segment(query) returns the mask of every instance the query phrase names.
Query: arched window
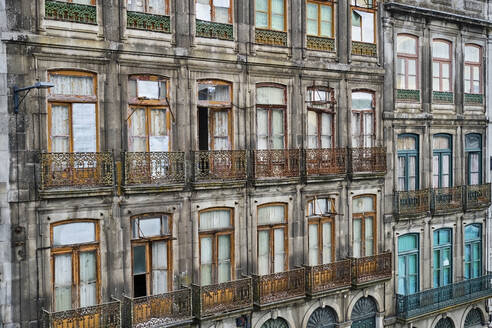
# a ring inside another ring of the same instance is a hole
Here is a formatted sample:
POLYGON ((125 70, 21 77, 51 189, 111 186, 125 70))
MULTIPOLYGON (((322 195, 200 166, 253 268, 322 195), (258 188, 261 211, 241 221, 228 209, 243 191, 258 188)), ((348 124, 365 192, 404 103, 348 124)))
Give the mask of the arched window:
POLYGON ((371 328, 376 327, 376 319, 377 307, 375 302, 372 297, 362 297, 357 301, 352 310, 351 316, 352 324, 351 328, 371 328))
POLYGON ((449 318, 443 318, 439 320, 435 327, 436 328, 454 328, 454 324, 452 320, 449 318))
POLYGON ((403 134, 398 136, 397 144, 398 152, 398 164, 397 168, 398 176, 398 190, 403 191, 415 190, 419 188, 419 140, 418 135, 412 134, 403 134))
POLYGON ((375 104, 374 93, 365 91, 352 91, 352 116, 351 120, 352 130, 352 148, 365 147, 373 147, 375 142, 375 104))
POLYGON ((331 90, 324 88, 308 88, 308 99, 307 137, 308 149, 334 148, 335 144, 335 103, 333 90, 331 90))
POLYGON ((441 229, 433 231, 433 287, 435 288, 444 286, 452 283, 452 276, 453 272, 452 267, 452 229, 446 228, 441 229))
POLYGON ((482 65, 481 67, 482 59, 482 47, 472 44, 465 44, 464 65, 464 78, 465 88, 464 92, 470 94, 482 94, 482 65))
POLYGON ((255 27, 260 28, 271 30, 284 31, 286 30, 286 4, 285 0, 255 0, 255 27))
POLYGON ((337 315, 335 311, 330 307, 325 307, 323 308, 317 308, 311 315, 309 319, 307 324, 307 328, 333 328, 337 327, 337 315))
POLYGON ((133 296, 137 297, 162 294, 172 290, 172 223, 171 216, 166 214, 147 214, 131 218, 132 232, 132 268, 133 296))
POLYGON ((465 138, 466 167, 466 176, 468 185, 477 185, 482 183, 482 138, 480 134, 473 134, 467 134, 465 138))
POLYGON ((353 198, 353 219, 352 217, 353 225, 353 256, 358 258, 361 257, 371 256, 375 254, 376 242, 376 197, 373 195, 361 195, 353 198))
POLYGON ((464 328, 482 328, 485 324, 481 310, 477 308, 474 308, 469 311, 466 317, 464 325, 464 328))
POLYGON ((209 21, 226 24, 232 24, 232 0, 196 0, 196 18, 199 20, 209 21))
POLYGON ((286 120, 287 100, 286 88, 284 86, 272 84, 258 84, 256 90, 256 111, 257 145, 257 150, 283 149, 286 147, 287 141, 286 120))
POLYGON ((415 233, 407 234, 398 237, 398 293, 403 295, 414 294, 419 291, 419 235, 415 233))
POLYGON ((281 318, 278 318, 274 319, 270 319, 265 322, 262 326, 262 328, 289 328, 289 326, 287 322, 283 319, 281 318))
POLYGON ((307 12, 306 16, 307 22, 307 35, 320 37, 327 38, 334 38, 334 21, 333 2, 329 0, 307 0, 307 12))
POLYGON ((451 135, 445 134, 436 134, 433 138, 433 188, 443 188, 452 186, 452 139, 451 135))
POLYGON ((445 40, 435 39, 432 45, 432 57, 433 91, 449 92, 452 91, 452 60, 451 43, 445 40))
POLYGON ((396 71, 397 75, 397 89, 404 89, 415 90, 419 89, 418 72, 419 74, 418 49, 418 39, 417 37, 405 34, 401 34, 397 36, 397 67, 396 71))
POLYGON ((139 1, 131 0, 127 0, 127 11, 143 12, 151 14, 164 15, 169 15, 169 0, 137 0, 139 1))
POLYGON ((465 279, 469 279, 476 278, 480 277, 482 272, 482 224, 470 224, 465 227, 465 242, 464 271, 464 275, 465 279))
POLYGON ((309 260, 309 265, 313 266, 321 264, 325 264, 333 262, 335 257, 335 242, 334 233, 335 235, 334 199, 326 198, 316 198, 308 201, 308 230, 309 260))
POLYGON ((286 271, 288 268, 288 241, 287 204, 279 203, 260 205, 257 210, 258 220, 257 227, 258 241, 258 275, 264 275, 286 271))
POLYGON ((99 226, 95 220, 72 220, 53 224, 51 226, 51 262, 53 282, 53 305, 54 311, 62 311, 74 308, 91 306, 100 303, 99 262, 99 226))

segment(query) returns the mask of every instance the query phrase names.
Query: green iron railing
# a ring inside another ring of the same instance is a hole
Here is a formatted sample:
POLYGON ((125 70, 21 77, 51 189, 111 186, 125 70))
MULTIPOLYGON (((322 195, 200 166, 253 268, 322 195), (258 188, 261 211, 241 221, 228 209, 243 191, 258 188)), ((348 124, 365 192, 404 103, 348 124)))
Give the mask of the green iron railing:
POLYGON ((454 95, 453 92, 446 92, 438 91, 434 91, 433 90, 432 95, 433 102, 444 103, 453 103, 454 99, 454 95))
POLYGON ((404 101, 419 102, 420 100, 420 90, 401 89, 397 89, 396 92, 396 99, 400 101, 404 101))
POLYGON ((214 22, 205 21, 196 19, 196 36, 199 37, 218 39, 226 40, 230 40, 230 41, 234 40, 233 31, 233 25, 214 22))
POLYGON ((464 96, 464 102, 465 104, 474 105, 483 105, 484 101, 483 100, 483 95, 481 94, 475 94, 465 93, 464 96))
POLYGON ((137 29, 165 33, 171 33, 170 18, 169 16, 151 14, 140 12, 127 11, 127 29, 137 29))
POLYGON ((45 5, 45 17, 48 19, 71 22, 88 24, 97 25, 97 10, 96 6, 65 2, 49 0, 46 0, 45 5))

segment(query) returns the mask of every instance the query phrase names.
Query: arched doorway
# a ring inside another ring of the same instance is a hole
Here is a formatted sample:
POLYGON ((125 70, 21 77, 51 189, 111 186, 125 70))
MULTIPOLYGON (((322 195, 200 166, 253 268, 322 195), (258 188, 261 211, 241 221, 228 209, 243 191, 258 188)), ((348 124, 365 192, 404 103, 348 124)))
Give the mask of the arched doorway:
POLYGON ((281 318, 276 318, 278 319, 270 319, 265 322, 261 327, 262 328, 289 328, 288 324, 285 320, 281 318))
POLYGON ((314 311, 311 315, 309 319, 307 324, 307 328, 335 328, 337 321, 337 316, 334 310, 328 306, 324 308, 319 308, 314 311))
POLYGON ((351 316, 352 322, 352 328, 372 328, 376 327, 376 321, 377 307, 375 301, 370 297, 361 297, 356 303, 353 308, 351 316))
POLYGON ((440 319, 436 325, 435 328, 454 328, 454 326, 453 321, 449 318, 442 318, 444 319, 440 319))
POLYGON ((477 310, 476 308, 469 311, 466 317, 464 325, 464 328, 479 328, 483 327, 483 318, 482 313, 478 308, 477 310))

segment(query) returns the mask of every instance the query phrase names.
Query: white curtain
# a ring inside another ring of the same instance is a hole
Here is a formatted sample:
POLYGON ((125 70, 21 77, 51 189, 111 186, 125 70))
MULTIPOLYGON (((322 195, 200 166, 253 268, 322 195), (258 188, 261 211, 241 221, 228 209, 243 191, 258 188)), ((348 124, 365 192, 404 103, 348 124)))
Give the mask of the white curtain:
POLYGON ((352 127, 352 147, 356 148, 362 146, 361 137, 360 124, 361 115, 360 113, 352 112, 351 129, 352 127))
POLYGON ((54 255, 54 270, 55 268, 54 277, 55 311, 62 311, 66 310, 71 309, 72 305, 72 254, 54 255))
POLYGON ((57 225, 53 227, 53 246, 69 245, 85 243, 94 242, 95 240, 95 224, 91 222, 78 222, 74 223, 69 223, 65 224, 57 225))
POLYGON ((145 10, 145 5, 144 1, 146 0, 127 0, 127 10, 130 11, 135 11, 144 12, 145 10))
POLYGON ((165 15, 166 13, 165 0, 150 0, 148 1, 149 5, 149 12, 154 14, 165 15))
POLYGON ((374 253, 374 244, 373 239, 374 241, 373 230, 373 218, 371 217, 367 217, 364 222, 365 226, 365 256, 372 256, 374 253))
POLYGON ((214 211, 210 211, 204 212, 200 214, 200 230, 209 230, 227 228, 231 227, 230 216, 230 210, 216 210, 214 211))
POLYGON ((450 167, 450 156, 448 155, 444 155, 440 158, 442 158, 442 171, 443 169, 442 176, 442 187, 449 187, 450 167))
POLYGON ((257 119, 256 117, 257 125, 257 149, 261 150, 268 149, 268 133, 269 135, 268 126, 268 111, 264 109, 257 109, 257 119))
POLYGON ((271 21, 272 29, 276 30, 280 30, 283 31, 284 29, 284 0, 271 0, 272 12, 271 21))
POLYGON ((470 184, 475 185, 479 184, 480 176, 480 172, 479 168, 480 162, 480 157, 478 153, 472 153, 468 156, 470 156, 470 166, 469 171, 470 169, 470 184))
POLYGON ((439 187, 439 156, 433 156, 433 187, 435 188, 439 187))
POLYGON ((373 125, 374 123, 373 118, 373 114, 369 112, 363 114, 364 120, 364 147, 372 147, 373 145, 373 138, 374 132, 373 125))
POLYGON ((130 112, 131 114, 129 122, 130 122, 129 137, 129 152, 143 152, 147 151, 146 123, 146 112, 144 108, 140 108, 136 109, 130 108, 130 112))
POLYGON ((150 152, 165 152, 169 151, 169 140, 166 121, 166 109, 152 109, 151 112, 150 131, 149 142, 150 152))
POLYGON ((331 263, 332 261, 332 257, 331 259, 332 253, 332 225, 330 222, 326 222, 322 224, 323 248, 323 264, 331 263))
POLYGON ((321 116, 321 148, 331 148, 332 146, 332 114, 322 113, 321 116))
POLYGON ((356 257, 361 257, 361 245, 362 233, 361 220, 359 219, 354 219, 353 222, 353 256, 356 257))
POLYGON ((201 241, 200 248, 201 246, 200 252, 201 256, 200 259, 201 267, 200 269, 201 273, 201 285, 210 285, 212 282, 212 237, 203 237, 199 240, 201 241))
POLYGON ((272 110, 272 133, 273 149, 283 149, 284 147, 284 111, 282 110, 272 110))
POLYGON ((160 241, 152 243, 152 287, 153 295, 156 295, 168 292, 168 274, 167 241, 160 241))
POLYGON ((218 238, 218 283, 226 282, 231 280, 231 246, 230 235, 219 235, 218 238))
POLYGON ((96 152, 96 112, 95 104, 81 103, 72 103, 72 123, 73 145, 73 152, 96 152))
POLYGON ((196 18, 200 20, 211 21, 211 14, 210 1, 208 0, 197 0, 196 5, 196 18))
POLYGON ((258 225, 265 225, 283 223, 285 222, 285 207, 282 205, 274 205, 272 206, 266 206, 258 208, 258 225))
POLYGON ((213 3, 215 7, 215 21, 221 23, 229 23, 229 12, 230 0, 214 0, 213 3))
POLYGON ((275 229, 274 232, 274 273, 282 272, 285 271, 285 256, 284 241, 285 243, 284 236, 284 230, 285 229, 281 228, 279 229, 275 229))
POLYGON ((91 96, 95 95, 94 90, 93 77, 87 76, 78 76, 56 75, 51 75, 50 78, 51 82, 55 85, 52 90, 53 94, 58 95, 70 95, 87 96, 91 96))
POLYGON ((308 111, 308 120, 307 124, 308 124, 307 128, 308 148, 311 149, 317 149, 318 147, 318 142, 317 138, 318 132, 318 124, 317 113, 313 111, 308 111))
POLYGON ((415 190, 416 188, 416 173, 417 175, 416 166, 416 157, 414 156, 412 156, 408 158, 409 162, 408 167, 409 172, 408 173, 408 180, 409 178, 408 185, 408 189, 411 190, 415 190))
POLYGON ((64 105, 52 105, 51 112, 51 133, 52 143, 51 147, 53 152, 69 152, 69 110, 68 106, 64 105))
POLYGON ((81 252, 79 262, 80 260, 80 306, 83 307, 91 306, 97 304, 97 292, 96 253, 93 251, 89 252, 81 252))
POLYGON ((256 90, 256 103, 259 104, 285 105, 285 97, 284 88, 270 87, 258 87, 256 90))
POLYGON ((318 247, 319 243, 318 238, 318 224, 309 224, 309 234, 308 239, 309 251, 309 265, 313 266, 319 264, 319 251, 318 247))
POLYGON ((71 2, 81 4, 91 5, 91 0, 74 0, 71 2))
POLYGON ((229 141, 228 136, 229 132, 228 111, 216 111, 214 114, 215 123, 214 121, 214 150, 229 150, 229 141))
POLYGON ((405 189, 405 169, 406 157, 398 157, 398 164, 397 168, 398 176, 398 190, 400 191, 404 191, 405 189))
POLYGON ((270 273, 270 261, 269 252, 270 248, 269 239, 269 230, 259 230, 258 233, 258 275, 265 275, 270 273))

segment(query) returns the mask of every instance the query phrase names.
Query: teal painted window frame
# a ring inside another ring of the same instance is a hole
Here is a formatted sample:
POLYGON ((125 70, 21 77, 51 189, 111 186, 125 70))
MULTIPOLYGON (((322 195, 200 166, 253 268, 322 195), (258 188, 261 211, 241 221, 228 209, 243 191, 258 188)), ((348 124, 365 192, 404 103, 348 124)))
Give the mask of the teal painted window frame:
MULTIPOLYGON (((404 173, 403 171, 403 176, 401 176, 399 171, 397 178, 399 181, 400 177, 404 177, 404 190, 399 191, 419 190, 419 136, 416 134, 400 134, 397 139, 409 137, 414 138, 416 147, 414 150, 397 150, 397 161, 398 163, 400 158, 404 158, 405 164, 404 173), (409 189, 409 160, 411 157, 415 157, 415 189, 409 189)), ((398 180, 397 183, 398 187, 399 185, 398 180)))
MULTIPOLYGON (((444 137, 448 138, 449 142, 449 149, 433 149, 433 157, 438 155, 439 166, 437 174, 438 176, 438 186, 433 185, 434 188, 443 188, 443 173, 443 156, 449 156, 449 175, 448 187, 453 187, 453 151, 452 153, 453 146, 453 142, 452 135, 448 134, 435 134, 432 138, 439 137, 444 137)), ((436 175, 434 171, 432 173, 433 177, 436 175)))
POLYGON ((478 184, 482 184, 483 179, 482 174, 483 176, 482 169, 482 135, 477 133, 470 133, 465 135, 465 143, 466 165, 466 173, 467 185, 471 185, 471 174, 474 173, 470 171, 472 159, 472 155, 478 154, 478 169, 479 177, 478 184), (474 136, 479 138, 480 143, 478 148, 469 148, 467 140, 469 136, 474 136))
POLYGON ((482 273, 482 224, 476 223, 470 224, 465 226, 464 233, 465 231, 464 238, 465 242, 464 249, 464 257, 463 255, 464 263, 464 279, 471 279, 480 277, 482 273), (467 229, 471 227, 479 227, 479 237, 475 238, 467 239, 466 234, 467 229), (479 253, 477 258, 474 258, 472 253, 473 245, 477 245, 478 243, 478 247, 479 253), (477 274, 473 274, 472 265, 474 262, 478 264, 479 269, 477 274), (467 261, 467 249, 471 250, 469 251, 471 256, 467 261))
POLYGON ((404 295, 413 294, 419 292, 419 284, 420 280, 419 271, 420 268, 419 263, 420 258, 419 249, 419 233, 410 233, 398 237, 398 293, 404 295), (412 275, 416 276, 415 283, 413 290, 410 287, 410 275, 408 271, 410 261, 414 255, 416 259, 415 269, 416 267, 416 273, 412 275), (416 248, 408 249, 401 249, 401 245, 400 241, 404 238, 412 237, 415 238, 415 242, 416 248), (402 260, 405 268, 405 272, 400 271, 402 260), (401 291, 400 285, 401 280, 404 287, 401 291))
POLYGON ((447 285, 452 284, 453 278, 453 254, 452 250, 453 240, 453 232, 451 228, 441 228, 443 229, 438 229, 433 232, 433 287, 435 288, 442 287, 447 285), (443 259, 443 255, 446 250, 449 251, 449 264, 445 266, 442 265, 443 259), (449 242, 441 242, 440 239, 441 232, 445 232, 449 234, 449 242), (449 279, 447 283, 444 283, 444 271, 449 269, 449 279), (436 263, 436 254, 439 259, 439 263, 436 263), (436 281, 436 273, 437 275, 438 281, 436 281))

